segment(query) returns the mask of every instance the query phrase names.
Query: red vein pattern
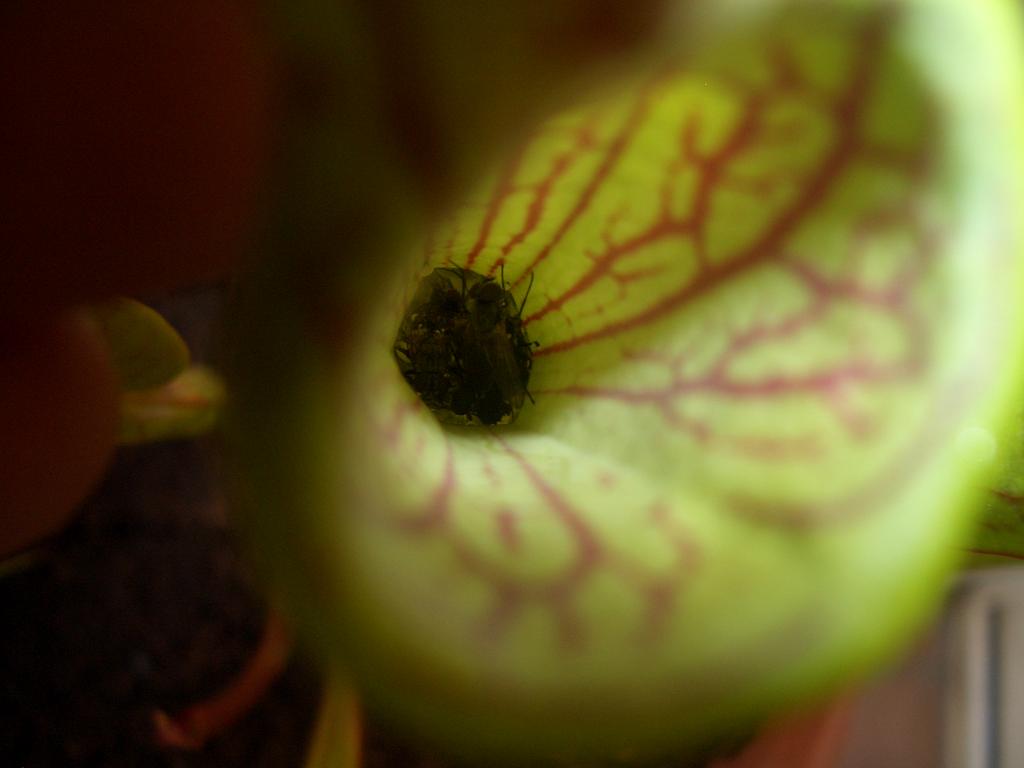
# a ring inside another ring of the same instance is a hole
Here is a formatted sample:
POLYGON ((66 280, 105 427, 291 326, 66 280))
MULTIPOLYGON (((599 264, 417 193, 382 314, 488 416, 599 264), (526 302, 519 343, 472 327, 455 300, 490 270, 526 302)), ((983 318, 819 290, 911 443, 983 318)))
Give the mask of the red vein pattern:
MULTIPOLYGON (((486 199, 446 223, 428 244, 427 264, 455 263, 494 275, 503 268, 513 289, 537 277, 523 321, 541 345, 535 355, 533 392, 537 411, 594 404, 655 413, 660 428, 702 450, 768 467, 816 463, 839 442, 868 446, 888 427, 878 413, 862 404, 863 393, 915 384, 928 376, 935 365, 935 314, 943 312, 942 298, 921 289, 938 281, 944 233, 929 207, 938 137, 890 141, 871 132, 870 111, 888 71, 884 22, 865 25, 842 83, 822 85, 781 45, 763 52, 770 76, 755 83, 725 72, 660 74, 616 110, 603 106, 551 125, 510 158, 491 183, 486 199), (832 433, 813 422, 801 432, 725 429, 707 404, 782 406, 794 400, 813 403, 831 420, 832 433), (787 367, 778 349, 808 339, 826 352, 787 367), (712 109, 664 110, 681 88, 712 109), (784 303, 742 291, 767 281, 784 287, 784 303), (590 366, 591 358, 610 358, 625 375, 590 366), (827 223, 827 240, 810 236, 808 226, 827 223), (880 348, 872 330, 881 327, 888 347, 880 348), (672 141, 650 142, 654 131, 672 141)), ((636 525, 654 531, 672 554, 655 567, 615 547, 557 472, 511 437, 490 436, 498 448, 491 459, 461 463, 450 437, 435 489, 421 507, 405 508, 394 518, 401 534, 445 542, 465 580, 486 586, 491 602, 472 630, 483 644, 499 644, 520 617, 538 608, 551 617, 563 650, 584 648, 588 635, 578 597, 597 575, 611 575, 643 606, 633 637, 640 646, 661 640, 704 556, 678 505, 653 497, 630 510, 636 525), (502 481, 530 489, 527 506, 566 542, 561 560, 539 575, 525 566, 534 553, 524 517, 513 500, 471 511, 487 520, 492 541, 481 545, 458 521, 458 499, 486 499, 468 488, 482 477, 494 488, 502 481)), ((739 515, 762 523, 803 527, 862 510, 883 485, 900 483, 897 475, 935 433, 924 429, 897 453, 894 472, 870 477, 827 510, 776 501, 766 507, 739 487, 724 497, 739 515)), ((613 497, 620 480, 614 470, 596 469, 590 482, 613 497)), ((927 113, 925 98, 906 108, 927 113)))

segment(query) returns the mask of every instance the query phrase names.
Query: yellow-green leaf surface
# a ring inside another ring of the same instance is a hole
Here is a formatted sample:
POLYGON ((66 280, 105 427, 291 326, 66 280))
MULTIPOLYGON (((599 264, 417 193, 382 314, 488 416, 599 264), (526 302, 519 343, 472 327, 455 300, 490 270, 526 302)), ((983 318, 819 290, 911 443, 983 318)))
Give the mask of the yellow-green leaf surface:
POLYGON ((114 365, 123 388, 127 390, 149 389, 166 383, 185 370, 189 362, 189 352, 187 346, 171 325, 155 310, 137 301, 126 298, 119 298, 94 307, 93 313, 109 345, 114 365))
POLYGON ((192 366, 164 385, 150 389, 122 393, 119 432, 119 442, 123 445, 196 437, 210 431, 216 426, 223 408, 225 393, 223 383, 217 374, 203 366, 192 366))
POLYGON ((1024 561, 1024 427, 1024 420, 1018 415, 1016 419, 1016 428, 1003 435, 1001 440, 988 440, 982 450, 990 454, 992 462, 998 467, 996 476, 988 483, 983 498, 982 512, 976 528, 968 540, 966 565, 971 566, 1014 565, 1024 561))
MULTIPOLYGON (((1021 389, 1020 360, 1024 233, 1014 212, 1024 205, 1018 21, 1009 2, 940 2, 763 3, 752 20, 738 3, 676 61, 622 89, 552 118, 498 164, 467 200, 420 233, 422 246, 404 234, 416 219, 404 200, 392 221, 352 218, 344 192, 339 201, 355 252, 396 267, 370 269, 339 242, 336 259, 289 263, 298 252, 322 246, 325 232, 288 228, 308 212, 285 187, 262 289, 266 319, 248 325, 251 360, 240 385, 240 455, 248 470, 250 525, 319 647, 347 660, 372 705, 428 738, 484 756, 483 764, 571 754, 642 754, 694 747, 792 701, 836 687, 894 649, 935 605, 985 472, 973 435, 1002 431, 1006 401, 1021 389), (535 278, 522 318, 536 349, 528 403, 513 426, 495 429, 442 427, 405 384, 390 353, 403 309, 421 277, 443 263, 504 276, 517 298, 535 278)), ((290 145, 306 193, 320 168, 297 136, 290 145)))
POLYGON ((330 676, 325 684, 307 755, 303 768, 361 768, 362 763, 361 756, 362 727, 357 698, 350 681, 341 676, 330 676))

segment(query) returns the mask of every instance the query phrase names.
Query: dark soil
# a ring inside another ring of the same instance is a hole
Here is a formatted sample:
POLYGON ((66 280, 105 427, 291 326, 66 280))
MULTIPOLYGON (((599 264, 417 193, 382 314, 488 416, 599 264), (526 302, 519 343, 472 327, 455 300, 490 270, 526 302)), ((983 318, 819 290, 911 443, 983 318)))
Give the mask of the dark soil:
POLYGON ((235 675, 257 644, 265 610, 241 563, 233 536, 225 524, 202 446, 192 443, 174 443, 123 450, 100 490, 87 502, 73 527, 43 550, 33 567, 0 580, 0 614, 4 628, 0 640, 0 766, 173 766, 178 767, 301 766, 319 689, 314 672, 300 662, 294 662, 265 698, 245 719, 196 753, 161 750, 154 745, 151 718, 156 707, 172 712, 217 690, 235 675))

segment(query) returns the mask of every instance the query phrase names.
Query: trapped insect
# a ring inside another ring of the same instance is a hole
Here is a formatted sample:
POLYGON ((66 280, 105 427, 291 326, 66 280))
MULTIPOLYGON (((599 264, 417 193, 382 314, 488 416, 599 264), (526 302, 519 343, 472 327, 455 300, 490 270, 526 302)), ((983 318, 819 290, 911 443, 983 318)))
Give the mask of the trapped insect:
POLYGON ((538 344, 530 341, 522 323, 522 310, 532 286, 533 275, 521 305, 517 304, 502 275, 500 284, 492 277, 457 267, 439 267, 422 279, 401 323, 393 350, 400 370, 415 392, 443 423, 492 425, 510 423, 517 417, 527 398, 533 400, 527 388, 532 367, 533 348, 538 344))

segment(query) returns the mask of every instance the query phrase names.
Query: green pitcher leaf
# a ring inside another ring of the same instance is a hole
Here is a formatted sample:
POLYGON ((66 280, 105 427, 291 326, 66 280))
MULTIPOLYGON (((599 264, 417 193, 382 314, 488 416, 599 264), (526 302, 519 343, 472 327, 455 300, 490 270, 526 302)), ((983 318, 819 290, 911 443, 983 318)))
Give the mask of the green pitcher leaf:
POLYGON ((94 307, 93 313, 110 347, 114 365, 123 388, 127 390, 139 390, 152 388, 170 381, 189 365, 189 352, 185 343, 171 325, 155 310, 137 301, 126 298, 118 298, 94 307))
POLYGON ((361 768, 362 726, 356 694, 350 682, 341 675, 328 676, 325 683, 312 736, 303 768, 361 768))
POLYGON ((225 392, 223 382, 216 373, 202 366, 192 366, 166 384, 152 389, 126 392, 122 394, 119 442, 124 445, 194 437, 210 432, 217 424, 223 408, 225 392))
POLYGON ((980 519, 968 541, 966 566, 1014 565, 1024 561, 1024 421, 1018 413, 1015 429, 1009 431, 998 441, 987 435, 975 437, 979 452, 998 468, 996 476, 987 484, 980 519))
MULTIPOLYGON (((512 762, 564 755, 638 755, 698 747, 794 701, 833 689, 891 653, 935 607, 987 470, 978 445, 1003 433, 1007 404, 1021 387, 1022 320, 1024 231, 1010 213, 1024 206, 1020 43, 1011 3, 765 3, 758 18, 716 18, 715 36, 625 90, 593 99, 545 123, 442 221, 391 272, 356 261, 288 261, 323 235, 288 228, 301 211, 286 187, 267 248, 276 253, 255 295, 283 312, 247 334, 251 349, 237 412, 251 526, 319 646, 348 661, 370 704, 449 748, 512 762), (391 353, 398 326, 421 278, 443 264, 496 276, 520 302, 533 279, 521 322, 535 341, 529 402, 512 426, 442 427, 406 384, 391 353)), ((385 259, 405 242, 382 222, 347 219, 354 252, 385 259)), ((297 140, 289 146, 305 164, 299 188, 316 176, 297 140)))

